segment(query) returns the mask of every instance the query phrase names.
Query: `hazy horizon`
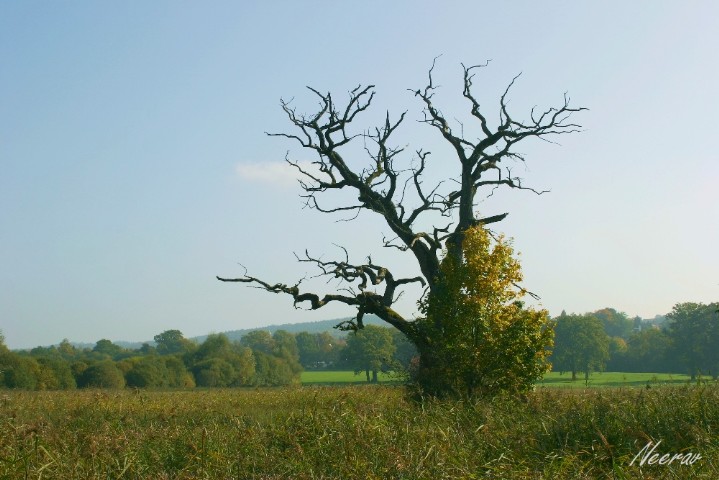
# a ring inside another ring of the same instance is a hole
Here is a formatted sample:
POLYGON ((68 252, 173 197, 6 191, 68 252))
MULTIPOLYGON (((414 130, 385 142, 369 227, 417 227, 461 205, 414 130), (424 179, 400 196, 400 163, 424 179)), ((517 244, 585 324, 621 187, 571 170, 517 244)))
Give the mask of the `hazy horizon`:
MULTIPOLYGON (((288 323, 276 323, 249 327, 207 332, 197 335, 185 335, 183 331, 183 337, 191 339, 202 339, 212 334, 221 334, 232 333, 240 331, 259 330, 272 327, 284 327, 333 322, 348 319, 353 317, 349 316, 348 317, 312 320, 304 322, 288 323)), ((127 339, 121 338, 111 339, 107 339, 116 344, 127 344, 140 345, 144 343, 154 343, 154 336, 142 339, 127 339)), ((364 320, 366 324, 377 324, 390 328, 392 327, 374 315, 368 314, 364 320), (370 321, 367 317, 373 317, 370 321)), ((36 347, 49 347, 59 345, 65 338, 48 344, 19 347, 9 347, 14 350, 29 350, 36 347)), ((94 346, 98 341, 106 338, 99 338, 93 341, 76 341, 72 338, 66 338, 73 345, 94 346)), ((643 318, 642 321, 651 321, 662 315, 658 315, 651 318, 643 318)), ((154 335, 159 334, 164 332, 158 332, 154 335)))

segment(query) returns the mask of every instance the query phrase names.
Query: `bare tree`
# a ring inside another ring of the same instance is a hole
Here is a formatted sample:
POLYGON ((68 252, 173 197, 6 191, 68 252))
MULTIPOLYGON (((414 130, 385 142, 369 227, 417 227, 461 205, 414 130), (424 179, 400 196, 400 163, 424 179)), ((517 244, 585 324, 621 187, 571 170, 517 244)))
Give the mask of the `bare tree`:
POLYGON ((530 110, 529 120, 516 120, 508 110, 508 95, 519 75, 511 81, 500 97, 498 121, 492 126, 473 90, 475 74, 488 64, 463 66, 463 96, 467 102, 472 119, 478 124, 479 138, 475 140, 464 137, 463 127, 458 135, 434 101, 436 87, 433 77, 434 61, 425 87, 410 90, 423 106, 422 122, 435 129, 449 145, 456 156, 457 175, 428 188, 422 179, 431 152, 417 148, 413 162, 401 169, 397 157, 405 150, 392 144, 390 140, 406 118, 406 111, 393 120, 388 114, 381 126, 355 134, 349 129, 362 113, 370 107, 374 98, 374 86, 358 86, 349 92, 349 101, 338 105, 330 93, 324 94, 313 88, 307 87, 319 100, 319 110, 313 114, 299 114, 290 102, 281 101, 281 106, 295 129, 292 133, 267 134, 292 139, 305 148, 317 152, 312 170, 288 158, 287 162, 300 172, 303 197, 309 207, 325 213, 371 211, 381 216, 395 237, 382 242, 385 247, 412 252, 422 275, 409 278, 398 278, 385 267, 374 263, 369 257, 365 264, 351 264, 345 251, 345 259, 328 261, 313 257, 306 252, 297 260, 314 264, 320 273, 346 282, 348 288, 324 295, 304 291, 300 281, 292 285, 267 282, 246 273, 240 278, 217 278, 222 281, 249 283, 274 293, 284 293, 293 297, 295 306, 307 305, 312 309, 319 309, 333 301, 357 307, 357 317, 338 326, 344 329, 362 329, 364 314, 374 314, 406 335, 419 348, 421 365, 431 362, 432 340, 416 321, 397 312, 393 307, 401 286, 414 283, 424 286, 430 296, 442 291, 443 279, 440 264, 443 249, 461 261, 463 233, 473 226, 498 222, 504 219, 508 212, 478 219, 474 209, 478 195, 487 196, 500 187, 543 193, 523 184, 520 178, 512 174, 512 164, 525 159, 515 148, 516 144, 528 138, 548 139, 554 136, 580 131, 580 125, 570 122, 571 115, 585 108, 571 108, 566 93, 561 106, 541 111, 530 110), (360 171, 351 168, 345 157, 348 144, 358 139, 364 143, 368 167, 360 171), (357 199, 355 204, 329 207, 320 202, 324 195, 335 190, 352 191, 357 199))

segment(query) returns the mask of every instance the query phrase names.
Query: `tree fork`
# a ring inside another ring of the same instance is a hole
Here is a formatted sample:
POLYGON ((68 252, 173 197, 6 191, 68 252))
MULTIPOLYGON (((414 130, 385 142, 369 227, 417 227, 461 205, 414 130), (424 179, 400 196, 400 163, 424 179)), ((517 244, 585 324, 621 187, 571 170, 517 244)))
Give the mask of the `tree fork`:
MULTIPOLYGON (((515 151, 516 144, 530 138, 542 139, 580 131, 581 126, 569 121, 571 115, 587 109, 570 107, 566 93, 562 105, 541 111, 530 110, 529 120, 519 121, 509 113, 507 97, 519 76, 514 77, 499 99, 499 118, 493 123, 483 112, 479 101, 472 90, 476 73, 489 64, 463 66, 463 96, 469 104, 469 114, 478 124, 479 135, 476 140, 464 136, 464 125, 460 135, 455 134, 446 118, 435 104, 434 95, 439 87, 433 83, 436 58, 428 72, 428 81, 424 88, 410 90, 423 107, 423 118, 419 121, 430 126, 450 145, 456 156, 458 187, 447 187, 451 182, 439 182, 427 188, 422 180, 429 151, 415 150, 420 167, 396 168, 395 163, 404 150, 390 144, 393 135, 406 119, 405 111, 393 122, 387 112, 383 126, 356 133, 350 131, 361 114, 370 107, 374 99, 374 85, 358 86, 349 92, 349 98, 343 106, 337 104, 330 93, 324 94, 313 88, 307 87, 319 101, 319 109, 313 114, 299 114, 290 103, 281 99, 281 106, 291 124, 297 129, 295 133, 267 133, 294 141, 316 154, 312 172, 287 158, 287 163, 297 169, 306 205, 324 213, 371 211, 381 216, 400 244, 385 241, 384 246, 412 252, 421 276, 396 279, 388 269, 371 264, 355 265, 345 261, 328 262, 306 256, 299 260, 314 263, 321 273, 345 281, 347 294, 301 292, 299 281, 291 286, 281 283, 272 284, 246 274, 239 278, 217 278, 221 281, 247 283, 274 293, 292 295, 296 307, 306 303, 313 311, 335 301, 357 308, 357 317, 343 327, 351 329, 362 328, 364 314, 374 314, 406 335, 431 363, 432 337, 418 327, 417 322, 409 320, 394 309, 397 288, 409 283, 421 283, 429 296, 438 295, 445 286, 440 265, 443 247, 455 260, 462 262, 464 233, 475 225, 501 222, 509 213, 477 218, 474 210, 477 196, 483 191, 487 197, 499 187, 545 193, 523 185, 506 164, 515 161, 525 162, 523 155, 515 151), (355 170, 343 158, 344 147, 359 137, 363 139, 370 160, 368 169, 355 170), (351 190, 358 203, 349 205, 325 206, 323 199, 334 190, 351 190), (449 225, 433 227, 433 231, 424 231, 417 227, 421 220, 432 222, 430 215, 438 215, 449 220, 449 225), (405 195, 408 186, 416 198, 413 203, 405 195)), ((442 332, 439 323, 434 330, 442 332)))

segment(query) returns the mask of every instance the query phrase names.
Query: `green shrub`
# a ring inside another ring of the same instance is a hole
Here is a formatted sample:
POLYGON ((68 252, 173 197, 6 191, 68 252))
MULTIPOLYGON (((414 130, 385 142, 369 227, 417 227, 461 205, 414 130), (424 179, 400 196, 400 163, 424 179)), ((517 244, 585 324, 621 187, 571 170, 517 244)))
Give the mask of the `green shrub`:
POLYGON ((79 387, 103 388, 116 389, 125 387, 125 380, 121 371, 112 360, 103 360, 89 366, 83 372, 78 383, 79 387))

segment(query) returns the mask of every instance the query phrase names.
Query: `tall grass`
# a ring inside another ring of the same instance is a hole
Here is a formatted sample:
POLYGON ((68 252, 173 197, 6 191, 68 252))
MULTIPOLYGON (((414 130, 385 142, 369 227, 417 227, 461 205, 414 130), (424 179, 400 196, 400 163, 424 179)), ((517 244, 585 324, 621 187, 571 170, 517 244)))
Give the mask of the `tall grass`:
POLYGON ((346 478, 370 479, 525 478, 719 478, 719 388, 712 386, 661 387, 648 389, 540 389, 523 400, 497 399, 490 401, 411 401, 400 387, 356 386, 339 388, 317 387, 250 390, 217 390, 173 392, 89 391, 65 392, 0 392, 0 478, 154 478, 163 479, 216 478, 299 479, 346 478), (693 465, 649 466, 629 465, 636 454, 650 441, 661 440, 660 453, 696 452, 704 457, 693 465))

